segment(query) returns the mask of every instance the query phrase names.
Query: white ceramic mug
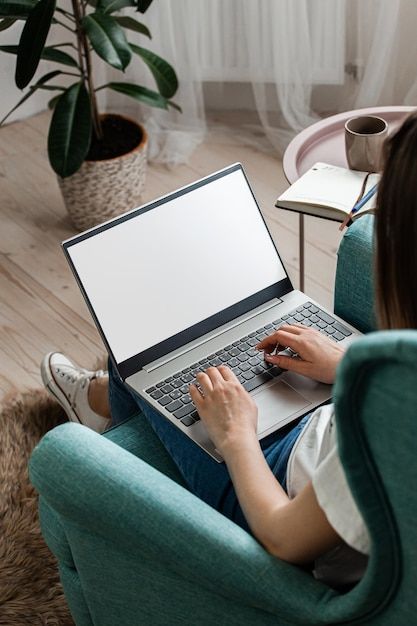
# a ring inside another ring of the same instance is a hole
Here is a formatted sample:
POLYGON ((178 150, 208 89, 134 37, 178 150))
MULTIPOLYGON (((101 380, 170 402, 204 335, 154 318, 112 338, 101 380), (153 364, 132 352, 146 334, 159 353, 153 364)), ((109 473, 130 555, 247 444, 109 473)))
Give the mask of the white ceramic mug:
POLYGON ((345 137, 346 155, 348 163, 350 169, 371 172, 379 172, 382 166, 382 147, 385 139, 388 134, 388 123, 383 119, 376 116, 367 115, 350 118, 345 124, 345 137))

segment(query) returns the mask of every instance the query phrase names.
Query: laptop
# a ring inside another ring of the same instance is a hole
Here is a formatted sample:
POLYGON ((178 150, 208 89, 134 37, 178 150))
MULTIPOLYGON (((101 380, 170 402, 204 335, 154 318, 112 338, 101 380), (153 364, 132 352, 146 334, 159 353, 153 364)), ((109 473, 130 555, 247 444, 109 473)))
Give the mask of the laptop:
POLYGON ((232 369, 258 405, 258 436, 260 440, 331 399, 331 387, 266 364, 262 354, 255 349, 257 343, 286 323, 300 323, 314 327, 341 344, 349 344, 360 332, 293 287, 269 232, 241 164, 236 163, 183 188, 133 210, 63 242, 64 252, 120 378, 142 398, 217 461, 223 460, 210 439, 189 395, 189 384, 193 382, 198 371, 222 364, 232 369))

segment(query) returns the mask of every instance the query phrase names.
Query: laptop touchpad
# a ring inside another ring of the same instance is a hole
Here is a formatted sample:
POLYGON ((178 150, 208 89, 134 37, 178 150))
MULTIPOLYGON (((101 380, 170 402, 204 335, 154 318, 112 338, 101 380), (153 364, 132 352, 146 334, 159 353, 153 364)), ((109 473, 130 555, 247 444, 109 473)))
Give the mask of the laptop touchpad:
POLYGON ((281 420, 285 420, 292 414, 298 412, 312 403, 291 387, 281 380, 270 386, 264 387, 252 395, 258 407, 258 435, 275 425, 279 425, 281 420))

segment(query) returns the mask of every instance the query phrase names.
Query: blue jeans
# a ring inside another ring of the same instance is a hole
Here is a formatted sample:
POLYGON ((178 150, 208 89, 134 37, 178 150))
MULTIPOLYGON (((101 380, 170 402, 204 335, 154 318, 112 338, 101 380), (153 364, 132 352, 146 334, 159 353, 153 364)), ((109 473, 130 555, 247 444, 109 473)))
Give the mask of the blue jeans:
MULTIPOLYGON (((109 359, 109 396, 113 426, 138 413, 140 409, 175 463, 190 491, 243 528, 249 530, 246 520, 239 504, 225 463, 218 463, 213 459, 189 438, 132 391, 121 381, 109 359)), ((285 490, 286 488, 286 469, 291 450, 308 419, 308 414, 296 426, 290 425, 262 440, 261 447, 266 460, 274 475, 285 490)))

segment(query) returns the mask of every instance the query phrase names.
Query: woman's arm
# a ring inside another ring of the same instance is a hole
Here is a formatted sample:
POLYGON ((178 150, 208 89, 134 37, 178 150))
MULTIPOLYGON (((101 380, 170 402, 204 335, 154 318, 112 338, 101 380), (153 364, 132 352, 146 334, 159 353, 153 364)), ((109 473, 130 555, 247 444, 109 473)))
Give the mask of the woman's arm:
POLYGON ((217 368, 210 368, 204 373, 197 374, 203 395, 192 384, 190 392, 197 409, 213 441, 225 460, 235 488, 238 499, 253 534, 265 547, 270 553, 284 560, 294 563, 308 563, 342 541, 330 525, 318 504, 311 483, 294 499, 290 500, 272 473, 264 458, 256 435, 257 417, 257 406, 230 369, 224 366, 217 368))
POLYGON ((270 553, 286 561, 297 564, 309 563, 340 543, 341 539, 329 523, 318 503, 311 482, 291 501, 272 473, 264 458, 258 440, 254 438, 245 445, 232 446, 223 451, 228 468, 241 506, 252 532, 270 553))

